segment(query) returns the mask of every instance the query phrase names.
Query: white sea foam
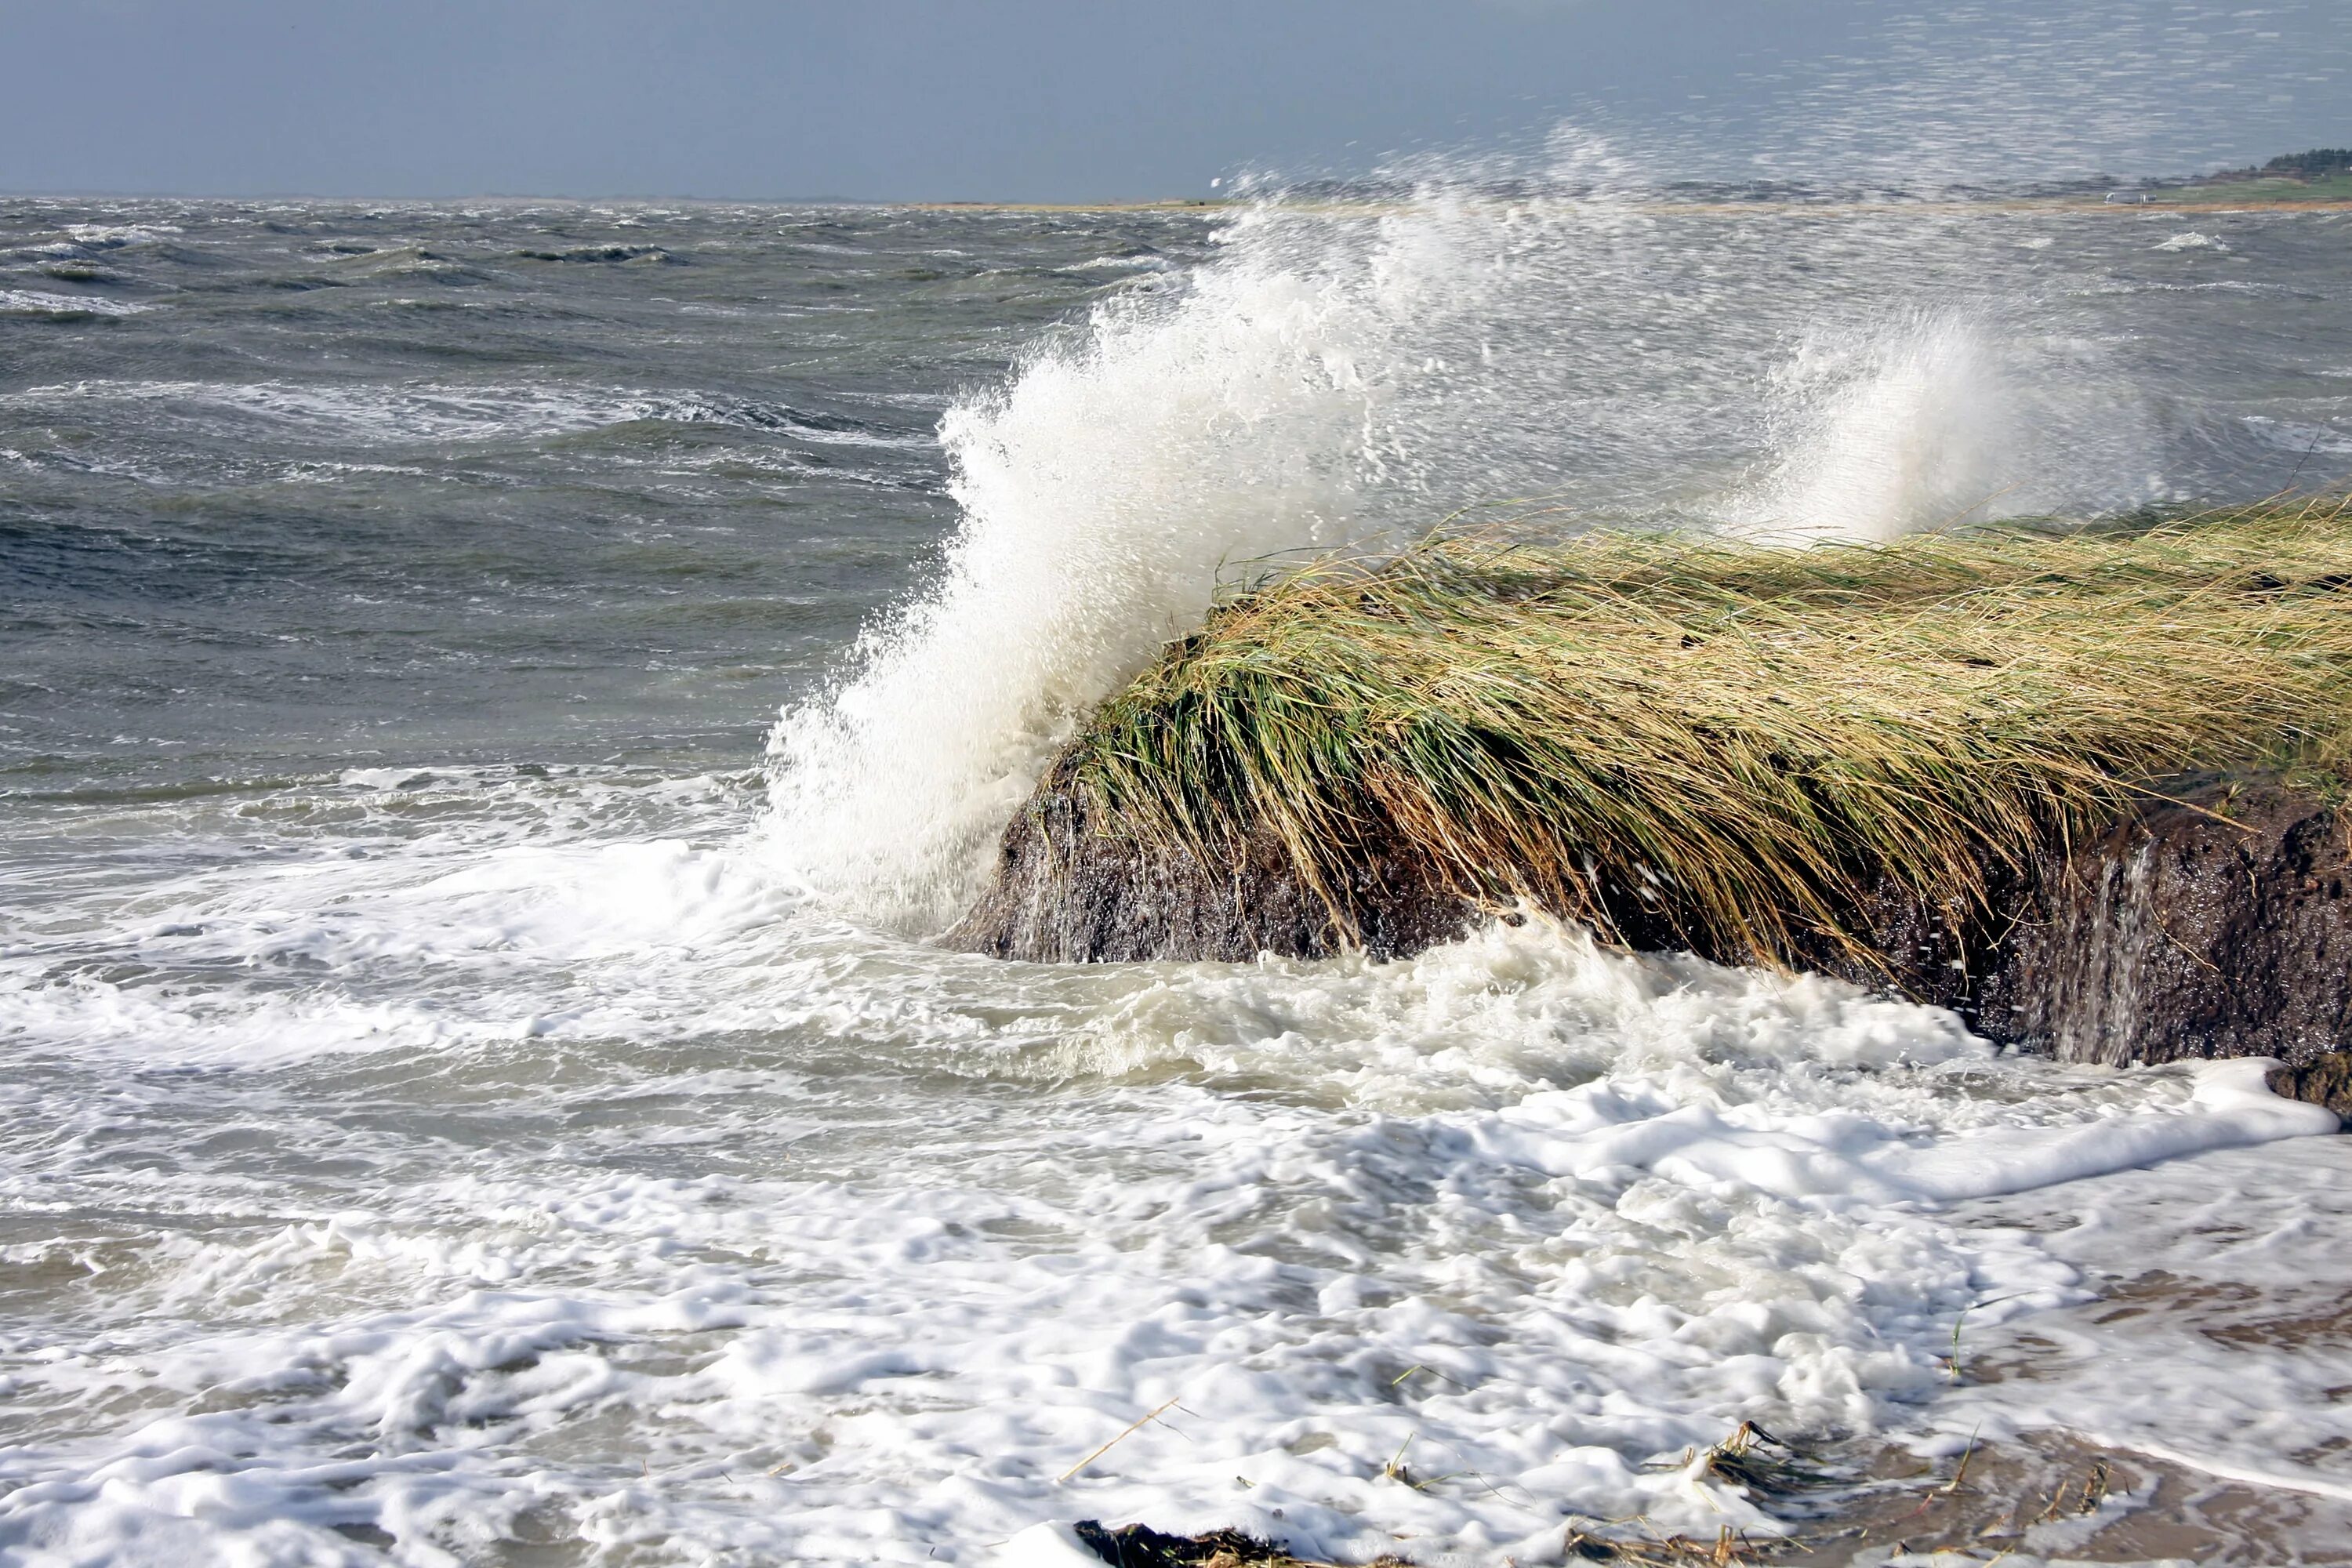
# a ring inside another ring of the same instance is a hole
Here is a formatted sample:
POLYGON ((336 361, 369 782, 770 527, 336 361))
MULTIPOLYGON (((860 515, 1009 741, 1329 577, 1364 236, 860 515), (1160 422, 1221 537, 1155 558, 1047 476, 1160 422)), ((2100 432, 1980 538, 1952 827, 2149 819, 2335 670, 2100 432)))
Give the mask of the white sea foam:
POLYGON ((1962 1377, 1934 1407, 1916 1441, 1949 1449, 1971 1437, 2000 1444, 2021 1433, 2069 1432, 2118 1450, 2153 1455, 2196 1474, 2348 1502, 2352 1492, 2336 1457, 2352 1443, 2340 1390, 2352 1382, 2352 1352, 2340 1329, 2352 1276, 2336 1239, 2352 1215, 2346 1140, 2335 1139, 2208 1154, 2189 1163, 2137 1168, 2076 1184, 2035 1189, 1958 1211, 1972 1227, 2011 1227, 2082 1276, 2102 1299, 1966 1335, 1962 1377))
POLYGON ((332 385, 280 382, 89 381, 30 387, 5 395, 15 405, 138 404, 194 418, 230 416, 263 421, 285 434, 341 440, 422 441, 537 437, 593 428, 626 417, 638 400, 602 390, 537 386, 488 387, 437 384, 332 385))
MULTIPOLYGON (((650 1016, 448 1043, 426 1078, 432 1101, 516 1095, 516 1126, 555 1115, 562 1139, 448 1137, 374 1114, 334 1137, 371 1178, 257 1182, 230 1148, 194 1156, 172 1130, 190 1108, 279 1094, 268 1054, 199 1080, 119 1076, 109 1097, 40 1075, 17 1109, 53 1134, 16 1144, 0 1194, 55 1213, 150 1214, 107 1240, 12 1242, 6 1259, 59 1292, 26 1320, 59 1353, 11 1365, 16 1405, 110 1412, 0 1453, 0 1546, 34 1561, 362 1563, 337 1528, 388 1536, 400 1561, 460 1562, 495 1538, 551 1532, 602 1550, 829 1562, 980 1562, 1020 1531, 1084 1517, 1245 1529, 1351 1560, 1403 1548, 1426 1563, 1554 1561, 1570 1519, 1643 1514, 1662 1530, 1774 1526, 1687 1458, 1743 1418, 1805 1433, 1902 1430, 1949 1386, 1940 1358, 1962 1310, 1977 1331, 2084 1299, 2079 1268, 2018 1230, 1956 1226, 1942 1206, 2187 1153, 2325 1131, 2332 1118, 2269 1098, 2244 1067, 2126 1074, 2001 1059, 1938 1015, 1826 983, 1607 953, 1579 934, 1499 926, 1404 964, 1211 965, 1074 972, 896 956, 729 900, 655 891, 712 886, 664 845, 579 847, 449 868, 316 864, 309 894, 245 871, 165 916, 205 921, 218 943, 332 920, 331 879, 375 933, 311 948, 339 976, 454 974, 580 1015, 683 970, 703 1042, 792 1008, 785 1039, 677 1054, 650 1016), (825 1037, 863 1041, 852 1098, 826 1093, 825 1037), (724 1170, 654 1177, 628 1168, 653 1150, 703 1151, 724 1170), (113 1152, 124 1136, 183 1151, 167 1171, 113 1152), (1152 1410, 1160 1415, 1070 1477, 1090 1452, 1152 1410), (578 856, 648 863, 583 878, 578 856), (1383 1479, 1400 1454, 1422 1485, 1383 1479), (779 968, 751 959, 763 927, 779 968)), ((152 1060, 203 1060, 225 1017, 152 1012, 142 1022, 152 1060)), ((415 1058, 396 1040, 339 1058, 398 1102, 415 1058)), ((2280 1464, 2285 1429, 2233 1449, 2246 1463, 2280 1464)), ((446 984, 415 995, 463 1013, 446 984)))
MULTIPOLYGON (((1802 1434, 1946 1433, 1951 1323, 1981 1336, 2086 1300, 2086 1263, 2012 1225, 1963 1225, 1966 1205, 2162 1160, 2326 1130, 2332 1118, 2267 1096, 2250 1065, 2123 1073, 2002 1058, 1943 1015, 1832 983, 1603 951, 1580 931, 1498 924, 1410 961, 1039 968, 935 953, 833 924, 738 839, 739 784, 588 770, 546 777, 436 764, 358 769, 252 799, 184 804, 174 859, 226 833, 209 866, 59 888, 13 911, 0 1016, 16 1067, 0 1196, 31 1217, 4 1252, 23 1280, 5 1375, 41 1434, 0 1454, 0 1548, 33 1563, 372 1562, 350 1532, 407 1562, 467 1562, 496 1540, 551 1536, 603 1551, 813 1562, 980 1562, 1022 1531, 1086 1517, 1247 1529, 1350 1560, 1403 1548, 1426 1563, 1552 1561, 1570 1517, 1645 1515, 1662 1529, 1773 1528, 1750 1500, 1691 1469, 1686 1453, 1747 1418, 1802 1434), (1151 1410, 1161 1414, 1065 1483, 1055 1479, 1151 1410), (258 1164, 236 1129, 252 1123, 285 1146, 258 1164), (1401 1449, 1418 1488, 1381 1478, 1401 1449)), ((2230 1464, 2294 1476, 2294 1444, 2338 1422, 2324 1410, 2233 1438, 2230 1464)), ((2070 1392, 2066 1420, 2127 1432, 2145 1399, 2070 1392)))
POLYGON ((2185 231, 2170 237, 2157 244, 2154 248, 2160 251, 2172 252, 2197 250, 2228 251, 2230 247, 2218 238, 2195 231, 2185 231))

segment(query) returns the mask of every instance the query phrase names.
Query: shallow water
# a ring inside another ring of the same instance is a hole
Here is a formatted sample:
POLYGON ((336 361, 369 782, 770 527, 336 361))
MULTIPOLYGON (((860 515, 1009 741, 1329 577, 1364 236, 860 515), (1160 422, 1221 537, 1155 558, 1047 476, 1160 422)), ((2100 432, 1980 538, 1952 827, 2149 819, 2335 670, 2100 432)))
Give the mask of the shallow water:
MULTIPOLYGON (((2336 478, 2352 453, 2352 277, 2342 215, 1670 212, 1643 201, 1496 205, 1443 191, 1375 210, 1247 215, 0 203, 0 1025, 14 1068, 0 1111, 0 1560, 42 1563, 982 1562, 1025 1528, 1084 1517, 1246 1527, 1332 1553, 1540 1562, 1579 1515, 1703 1530, 1753 1512, 1675 1462, 1739 1422, 1948 1445, 1982 1402, 1945 1364, 1956 1316, 1991 1331, 2084 1309, 2102 1267, 1974 1203, 2069 1205, 2076 1179, 2173 1158, 2278 1209, 2219 1149, 2320 1130, 2231 1070, 2119 1073, 1999 1058, 1947 1017, 1826 985, 1595 951, 1573 932, 1497 929, 1408 963, 1034 969, 940 953, 922 942, 1071 718, 1261 557, 1398 536, 1460 505, 1549 495, 1598 519, 1879 535, 1950 515, 2245 497, 2336 478)), ((2161 1440, 2293 1484, 2340 1486, 2352 1415, 2326 1387, 2280 1384, 2292 1421, 2161 1440)), ((2180 1411, 2084 1378, 2009 1416, 2128 1443, 2180 1411)))

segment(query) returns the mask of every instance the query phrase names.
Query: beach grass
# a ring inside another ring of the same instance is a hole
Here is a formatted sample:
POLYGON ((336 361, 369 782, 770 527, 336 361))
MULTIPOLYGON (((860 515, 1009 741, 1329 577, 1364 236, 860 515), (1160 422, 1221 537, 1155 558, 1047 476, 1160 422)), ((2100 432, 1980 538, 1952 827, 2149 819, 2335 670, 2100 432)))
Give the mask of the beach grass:
POLYGON ((2097 830, 2189 772, 2285 771, 2325 789, 2345 773, 2352 734, 2352 502, 2323 498, 2093 524, 2018 522, 1921 534, 1882 544, 1771 545, 1706 536, 1453 527, 1378 562, 1336 557, 1234 595, 1095 714, 1065 759, 1098 826, 1218 865, 1270 838, 1325 903, 1342 942, 1354 940, 1346 901, 1329 891, 1370 857, 1416 858, 1475 902, 1533 905, 1621 939, 1612 910, 1654 913, 1679 944, 1730 961, 1793 965, 1832 952, 1870 962, 1856 911, 1890 888, 1957 910, 1985 904, 1994 880, 2097 830))
POLYGON ((2158 204, 2216 207, 2345 202, 2352 200, 2352 174, 2338 173, 2307 178, 2274 177, 2159 188, 2151 194, 2158 204))

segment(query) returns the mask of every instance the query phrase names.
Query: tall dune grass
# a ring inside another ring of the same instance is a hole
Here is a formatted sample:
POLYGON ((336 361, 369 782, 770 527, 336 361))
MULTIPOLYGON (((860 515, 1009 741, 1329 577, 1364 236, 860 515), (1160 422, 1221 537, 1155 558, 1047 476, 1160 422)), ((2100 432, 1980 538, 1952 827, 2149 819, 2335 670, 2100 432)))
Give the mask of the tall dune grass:
POLYGON ((2305 769, 2324 779, 2343 771, 2352 737, 2352 503, 2285 502, 2136 525, 1988 527, 1868 545, 1773 547, 1686 537, 1605 534, 1538 543, 1495 532, 1440 536, 1378 567, 1335 561, 1235 598, 1099 710, 1067 760, 1098 824, 1215 863, 1269 834, 1352 940, 1346 903, 1329 893, 1352 864, 1377 853, 1423 858, 1465 895, 1498 904, 1523 899, 1617 936, 1609 909, 1642 908, 1687 945, 1730 959, 1782 963, 1830 950, 1864 958, 1856 912, 1889 887, 1955 906, 1981 905, 1995 878, 2111 821, 2172 776, 2202 770, 2305 769))

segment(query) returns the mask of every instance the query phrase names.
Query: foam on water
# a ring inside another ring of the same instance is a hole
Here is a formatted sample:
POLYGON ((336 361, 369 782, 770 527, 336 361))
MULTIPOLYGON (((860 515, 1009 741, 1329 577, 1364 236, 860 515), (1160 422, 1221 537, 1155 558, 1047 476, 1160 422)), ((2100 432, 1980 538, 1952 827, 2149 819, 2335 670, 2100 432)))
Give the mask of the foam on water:
MULTIPOLYGON (((1408 962, 1044 968, 929 953, 825 919, 739 837, 740 784, 583 769, 548 778, 437 765, 375 768, 178 806, 180 853, 218 840, 193 870, 45 889, 15 931, 1 979, 20 1089, 5 1111, 8 1288, 0 1547, 27 1563, 478 1562, 545 1541, 557 1559, 988 1562, 1024 1531, 1086 1516, 1250 1529, 1353 1560, 1403 1547, 1425 1563, 1551 1561, 1570 1519, 1644 1514, 1663 1529, 1770 1524, 1685 1458, 1745 1418, 1815 1435, 1906 1431, 1937 1409, 1949 1333, 2084 1300, 2078 1268, 2021 1232, 1956 1226, 1952 1204, 2332 1127, 2325 1113, 2270 1099, 2253 1066, 2124 1074, 2000 1058, 1943 1015, 1826 982, 1614 953, 1540 921, 1494 927, 1408 962), (1088 1453, 1152 1410, 1160 1415, 1073 1476, 1088 1453)), ((2284 1426, 2233 1461, 2299 1474, 2284 1426)), ((2096 1405, 2112 1441, 2142 1434, 2145 1401, 2096 1405)))
MULTIPOLYGON (((684 1562, 729 1553, 803 1562, 982 1561, 1025 1528, 1081 1516, 1246 1528, 1353 1559, 1403 1546, 1425 1563, 1552 1560, 1570 1519, 1646 1514, 1660 1529, 1771 1528, 1752 1504, 1675 1458, 1748 1418, 1812 1433, 1898 1428, 1947 1382, 1938 1360, 1957 1313, 1980 1327, 2082 1298, 2074 1269, 2017 1233, 1958 1230, 1941 1205, 2333 1126, 2325 1113, 2270 1099, 2246 1066, 2126 1075, 2000 1059, 1942 1016, 1833 984, 1605 952, 1578 933, 1498 926, 1406 963, 1211 965, 1071 972, 912 957, 757 904, 663 894, 709 886, 674 850, 590 844, 418 878, 320 861, 318 893, 269 897, 281 942, 357 904, 363 934, 303 938, 342 977, 443 975, 409 992, 462 1017, 470 998, 541 998, 554 1026, 447 1041, 421 1065, 412 1039, 341 1045, 331 1081, 305 1075, 268 995, 215 993, 271 1037, 233 1056, 224 1017, 150 1012, 140 1025, 156 1061, 211 1059, 210 1076, 121 1075, 95 1094, 84 1062, 29 1061, 5 1191, 23 1215, 148 1215, 70 1239, 20 1230, 5 1254, 20 1276, 7 1410, 41 1434, 0 1454, 0 1544, 29 1563, 247 1561, 459 1563, 533 1538, 684 1562), (314 1152, 267 1176, 234 1143, 187 1144, 215 1100, 242 1106, 314 1152), (684 977, 703 1046, 683 1055, 647 1003, 684 977), (688 1154, 689 1175, 631 1170, 655 1152, 688 1154), (1160 1416, 1073 1475, 1088 1453, 1152 1410, 1160 1416), (1401 1452, 1419 1486, 1383 1478, 1401 1452)), ((166 911, 227 941, 275 876, 231 877, 166 911)))
MULTIPOLYGON (((2000 1058, 1943 1015, 1826 982, 1605 952, 1578 931, 1499 924, 1408 962, 1043 968, 934 954, 826 920, 739 837, 740 784, 584 769, 547 778, 430 764, 374 768, 177 806, 179 854, 218 841, 193 870, 48 888, 18 918, 0 984, 20 1088, 5 1112, 10 1327, 0 1334, 0 1549, 28 1563, 491 1562, 534 1540, 574 1559, 990 1562, 1024 1531, 1085 1516, 1248 1529, 1352 1560, 1402 1547, 1424 1563, 1552 1561, 1571 1519, 1644 1514, 1662 1530, 1772 1525, 1686 1458, 1742 1418, 1815 1435, 1940 1430, 1950 1324, 1966 1310, 1972 1332, 2084 1299, 2080 1268, 2021 1231, 1955 1226, 1953 1204, 2329 1128, 2333 1119, 2263 1094, 2256 1066, 2122 1073, 2000 1058), (1090 1452, 1151 1410, 1160 1415, 1073 1475, 1090 1452)), ((2338 1420, 2326 1409, 2231 1447, 2232 1464, 2291 1478, 2338 1420)), ((2154 1440, 2137 1399, 2080 1405, 2110 1441, 2154 1440)))
POLYGON ((2066 1431, 2163 1458, 2213 1478, 2352 1502, 2331 1418, 2307 1429, 2311 1413, 2337 1405, 2352 1356, 2341 1319, 2352 1283, 2339 1246, 2347 1207, 2340 1139, 2210 1154, 2188 1166, 2137 1168, 2064 1186, 2031 1189, 1963 1210, 1974 1225, 2014 1227, 2097 1289, 2101 1297, 2063 1310, 2026 1315, 1966 1343, 1964 1365, 1975 1373, 1937 1404, 1918 1441, 1948 1448, 1975 1434, 1994 1444, 2030 1431, 2066 1431))

